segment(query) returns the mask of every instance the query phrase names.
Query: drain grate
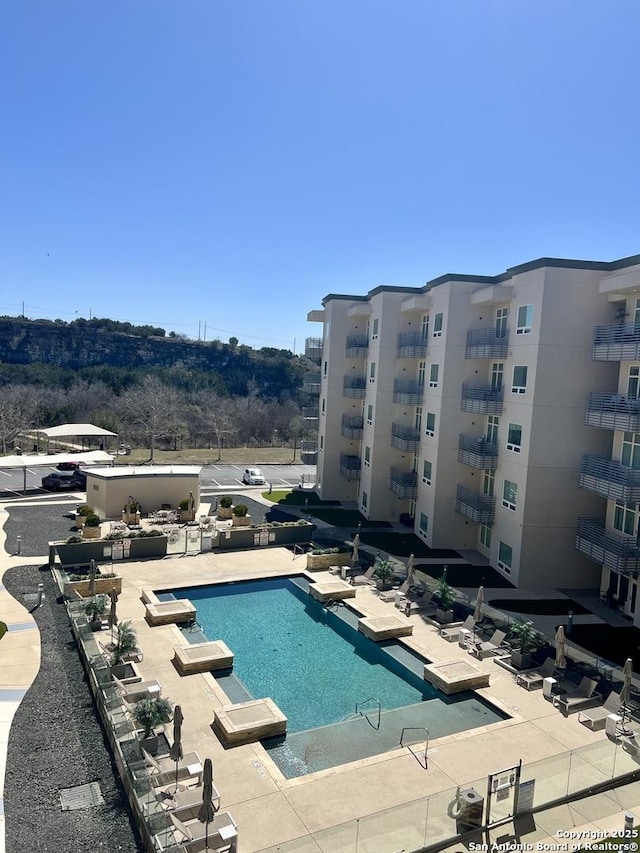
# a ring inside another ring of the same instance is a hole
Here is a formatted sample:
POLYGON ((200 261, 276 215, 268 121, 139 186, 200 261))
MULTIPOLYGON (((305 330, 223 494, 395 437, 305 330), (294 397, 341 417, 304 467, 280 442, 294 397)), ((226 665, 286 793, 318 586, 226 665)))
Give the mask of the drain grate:
POLYGON ((62 810, 76 810, 104 804, 104 799, 98 782, 92 782, 87 784, 60 790, 60 800, 62 810))

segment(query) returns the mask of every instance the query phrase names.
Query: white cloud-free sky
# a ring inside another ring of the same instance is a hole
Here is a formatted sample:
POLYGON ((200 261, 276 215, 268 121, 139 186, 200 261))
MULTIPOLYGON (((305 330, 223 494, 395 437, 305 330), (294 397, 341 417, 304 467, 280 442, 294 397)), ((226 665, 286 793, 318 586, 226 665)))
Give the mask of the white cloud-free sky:
POLYGON ((286 0, 25 0, 4 5, 0 25, 0 313, 64 319, 99 316, 157 325, 195 337, 237 338, 253 346, 303 347, 303 337, 320 332, 305 316, 329 292, 364 293, 381 283, 415 286, 446 272, 492 274, 543 255, 608 260, 640 252, 639 87, 637 35, 640 30, 640 4, 633 0, 286 0))

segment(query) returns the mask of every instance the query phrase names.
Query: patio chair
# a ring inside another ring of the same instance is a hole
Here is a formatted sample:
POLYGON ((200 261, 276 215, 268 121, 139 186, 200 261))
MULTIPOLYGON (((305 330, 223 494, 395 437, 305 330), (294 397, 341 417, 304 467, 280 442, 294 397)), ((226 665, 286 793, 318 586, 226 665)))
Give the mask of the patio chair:
POLYGON ((414 613, 421 613, 424 615, 435 615, 436 605, 432 600, 435 593, 427 590, 419 598, 414 601, 406 600, 401 608, 405 614, 408 616, 414 613))
POLYGON ((373 565, 362 575, 352 576, 351 581, 352 585, 356 586, 363 585, 375 585, 375 580, 373 577, 375 570, 375 565, 373 565))
POLYGON ((112 676, 113 682, 120 692, 124 700, 128 703, 134 703, 140 699, 161 696, 161 684, 156 680, 143 681, 132 683, 125 683, 116 677, 112 676))
MULTIPOLYGON (((168 757, 157 758, 149 754, 143 747, 141 750, 145 765, 153 787, 158 788, 171 785, 176 779, 176 762, 168 757)), ((203 767, 198 753, 194 752, 186 753, 178 763, 178 782, 182 784, 201 784, 203 767)))
POLYGON ((469 648, 469 652, 481 660, 496 654, 504 648, 503 645, 506 638, 506 633, 500 630, 495 630, 489 640, 485 641, 477 642, 469 648))
MULTIPOLYGON (((161 805, 183 822, 195 819, 202 804, 203 792, 203 786, 199 785, 175 793, 173 796, 161 795, 161 805)), ((212 799, 214 804, 214 808, 218 809, 220 805, 220 794, 214 784, 212 784, 212 799)))
POLYGON ((561 710, 566 714, 573 710, 578 710, 596 705, 602 698, 593 695, 597 685, 596 681, 585 676, 581 681, 577 688, 553 697, 553 705, 561 710))
POLYGON ((473 631, 475 626, 475 620, 473 615, 469 615, 463 622, 450 625, 445 628, 441 629, 440 634, 441 637, 449 642, 454 642, 458 641, 461 630, 473 631))
POLYGON ((584 723, 593 730, 601 728, 605 726, 607 717, 612 714, 618 714, 620 707, 620 695, 615 692, 611 692, 604 703, 600 706, 594 707, 587 710, 579 710, 578 717, 578 722, 584 723))
POLYGON ((516 675, 516 684, 524 687, 528 690, 542 686, 545 678, 552 677, 556 669, 555 662, 555 658, 551 657, 547 657, 541 667, 521 672, 516 675))
MULTIPOLYGON (((205 850, 205 824, 197 820, 183 822, 171 812, 169 812, 173 830, 167 838, 159 833, 155 838, 157 849, 161 851, 165 850, 174 849, 176 845, 184 845, 183 848, 191 853, 198 853, 205 850)), ((209 824, 207 829, 208 839, 208 846, 210 850, 220 851, 234 849, 237 837, 237 826, 231 815, 227 812, 218 812, 209 824)))

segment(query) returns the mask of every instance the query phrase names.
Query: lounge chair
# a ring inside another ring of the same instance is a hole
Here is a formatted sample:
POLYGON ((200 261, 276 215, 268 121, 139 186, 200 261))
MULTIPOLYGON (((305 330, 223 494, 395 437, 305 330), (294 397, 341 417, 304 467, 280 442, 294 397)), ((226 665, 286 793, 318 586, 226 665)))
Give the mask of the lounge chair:
POLYGON ((116 677, 112 676, 113 682, 119 690, 124 700, 128 703, 133 703, 141 699, 157 696, 161 695, 161 684, 156 680, 143 681, 132 683, 125 683, 116 677))
MULTIPOLYGON (((169 811, 173 831, 167 837, 164 832, 155 836, 156 846, 159 851, 173 849, 178 845, 190 853, 198 853, 205 850, 205 824, 197 820, 184 822, 169 811)), ((237 826, 231 815, 227 812, 218 812, 206 828, 208 837, 208 846, 210 850, 220 851, 234 849, 237 838, 237 826)))
POLYGON ((469 647, 469 652, 481 660, 496 654, 502 650, 506 637, 506 633, 500 630, 496 630, 488 641, 477 642, 469 647))
POLYGON ((424 615, 435 615, 436 607, 432 600, 434 595, 433 592, 426 591, 424 594, 414 601, 405 600, 403 608, 401 608, 407 616, 418 612, 424 615))
POLYGON ((449 642, 456 642, 459 638, 461 630, 473 631, 475 626, 475 620, 473 615, 469 615, 464 622, 450 625, 445 628, 441 629, 440 634, 441 637, 449 642))
MULTIPOLYGON (((142 753, 146 768, 154 788, 169 786, 176 781, 176 762, 168 757, 158 758, 151 755, 143 748, 142 753)), ((178 782, 183 784, 188 783, 201 784, 203 767, 198 753, 194 752, 186 753, 178 763, 178 782)))
POLYGON ((578 717, 578 721, 584 723, 593 730, 601 728, 605 726, 607 717, 611 714, 618 714, 620 707, 620 697, 618 693, 611 692, 603 705, 586 710, 579 710, 578 717))
MULTIPOLYGON (((161 803, 166 810, 171 811, 180 821, 184 822, 195 819, 202 804, 203 790, 202 786, 200 785, 176 792, 172 797, 166 794, 161 794, 161 803)), ((212 798, 216 811, 220 805, 220 794, 216 787, 212 783, 212 798)))
POLYGON ((352 585, 358 586, 361 585, 375 585, 375 580, 373 577, 375 570, 375 565, 373 565, 362 575, 357 575, 352 577, 351 580, 352 585))
POLYGON ((596 681, 585 676, 581 681, 577 688, 553 697, 553 704, 567 714, 574 710, 580 710, 581 708, 590 707, 597 704, 600 697, 593 695, 597 685, 596 681))
POLYGON ((528 690, 542 686, 545 678, 552 677, 556 669, 555 662, 555 658, 549 656, 544 662, 541 667, 525 671, 517 674, 516 679, 516 684, 524 687, 528 690))

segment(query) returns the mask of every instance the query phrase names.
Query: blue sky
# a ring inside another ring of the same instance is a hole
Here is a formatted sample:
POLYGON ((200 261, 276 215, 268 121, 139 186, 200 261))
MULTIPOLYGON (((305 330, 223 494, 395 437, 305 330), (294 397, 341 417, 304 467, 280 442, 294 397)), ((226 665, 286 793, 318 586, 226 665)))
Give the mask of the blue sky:
POLYGON ((543 255, 608 260, 640 253, 639 84, 637 53, 640 7, 636 0, 339 0, 109 0, 22 0, 5 5, 0 18, 0 116, 0 312, 63 319, 94 315, 159 325, 195 337, 235 337, 253 346, 303 347, 303 338, 321 329, 305 320, 328 292, 364 293, 381 283, 415 286, 446 272, 492 274, 543 255))

